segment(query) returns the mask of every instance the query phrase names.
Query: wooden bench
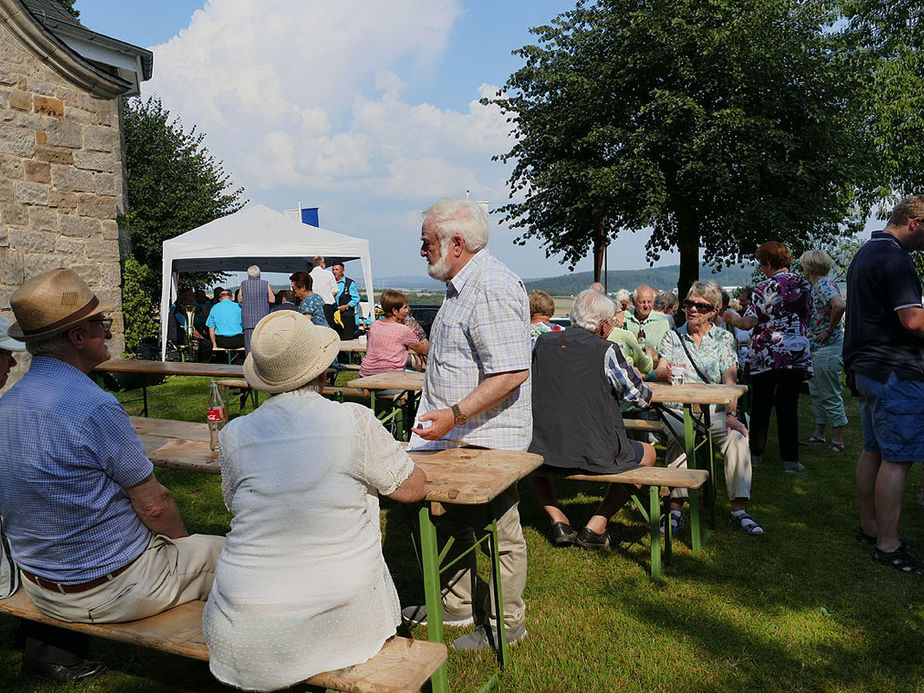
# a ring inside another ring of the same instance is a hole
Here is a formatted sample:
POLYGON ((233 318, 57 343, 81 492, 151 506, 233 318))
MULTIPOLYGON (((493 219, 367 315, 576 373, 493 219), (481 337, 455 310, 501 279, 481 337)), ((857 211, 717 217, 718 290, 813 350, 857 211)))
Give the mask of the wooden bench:
MULTIPOLYGON (((633 486, 632 499, 649 524, 650 540, 650 571, 652 579, 661 578, 662 566, 661 533, 660 528, 661 517, 669 514, 669 488, 682 488, 698 490, 707 482, 709 473, 705 470, 659 467, 641 467, 636 469, 614 474, 600 475, 580 474, 560 476, 543 471, 543 475, 575 481, 602 483, 615 483, 633 486), (635 492, 635 486, 647 487, 649 491, 648 509, 635 492), (663 508, 661 500, 662 492, 664 496, 663 508)), ((697 493, 691 493, 689 498, 691 532, 701 532, 699 512, 699 499, 697 493)), ((670 522, 667 522, 664 537, 664 566, 670 563, 672 535, 670 522)))
POLYGON ((628 418, 624 418, 623 422, 627 431, 638 431, 658 434, 662 432, 662 425, 660 421, 653 421, 641 419, 628 418))
MULTIPOLYGON (((209 653, 201 628, 204 601, 189 602, 152 617, 124 623, 104 624, 67 623, 48 617, 37 610, 23 590, 19 589, 17 593, 5 600, 0 600, 0 613, 84 633, 89 635, 154 649, 197 660, 208 661, 209 653)), ((386 643, 379 653, 364 663, 312 676, 304 683, 332 690, 354 693, 399 693, 417 691, 446 660, 447 653, 445 644, 399 637, 395 637, 386 643)))

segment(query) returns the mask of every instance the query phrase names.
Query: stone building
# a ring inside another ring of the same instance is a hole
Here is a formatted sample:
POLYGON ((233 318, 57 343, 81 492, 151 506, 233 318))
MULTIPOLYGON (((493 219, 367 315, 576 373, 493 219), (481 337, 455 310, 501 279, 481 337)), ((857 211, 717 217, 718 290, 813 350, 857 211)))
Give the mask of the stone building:
MULTIPOLYGON (((105 300, 115 304, 113 334, 110 350, 116 356, 124 349, 120 285, 120 257, 129 252, 128 230, 119 226, 117 218, 126 211, 126 190, 120 98, 139 93, 139 83, 151 77, 153 62, 152 52, 94 32, 77 22, 53 0, 0 0, 0 312, 13 322, 9 297, 24 280, 46 270, 62 266, 73 268, 105 300)), ((23 358, 9 380, 14 383, 27 368, 28 358, 23 358)))

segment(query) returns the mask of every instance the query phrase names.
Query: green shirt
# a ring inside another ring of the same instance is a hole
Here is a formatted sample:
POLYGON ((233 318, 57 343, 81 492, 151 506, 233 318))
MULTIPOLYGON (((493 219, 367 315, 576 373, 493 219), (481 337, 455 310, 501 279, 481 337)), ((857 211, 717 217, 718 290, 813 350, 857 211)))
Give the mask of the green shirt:
POLYGON ((640 338, 639 343, 643 346, 651 346, 658 349, 664 336, 670 329, 670 325, 665 315, 653 310, 649 314, 645 319, 640 321, 634 313, 625 313, 625 328, 638 338, 640 330, 644 330, 645 334, 644 344, 640 338))
POLYGON ((628 330, 614 327, 609 336, 608 340, 619 345, 624 357, 629 363, 633 365, 644 375, 650 372, 653 366, 653 359, 643 350, 634 334, 628 330))

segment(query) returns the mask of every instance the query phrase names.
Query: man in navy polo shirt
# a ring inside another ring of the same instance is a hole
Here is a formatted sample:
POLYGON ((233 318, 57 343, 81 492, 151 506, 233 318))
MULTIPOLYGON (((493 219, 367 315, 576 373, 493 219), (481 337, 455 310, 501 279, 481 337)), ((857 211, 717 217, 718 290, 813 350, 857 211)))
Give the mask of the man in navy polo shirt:
POLYGON ((922 305, 922 287, 909 253, 924 248, 924 195, 907 197, 895 207, 884 230, 873 233, 851 262, 847 277, 847 313, 843 356, 848 378, 859 397, 863 430, 863 447, 856 469, 860 516, 859 539, 873 545, 873 559, 900 570, 924 576, 924 564, 909 552, 909 543, 899 537, 898 527, 907 474, 912 462, 924 460, 924 341, 924 309, 922 305))

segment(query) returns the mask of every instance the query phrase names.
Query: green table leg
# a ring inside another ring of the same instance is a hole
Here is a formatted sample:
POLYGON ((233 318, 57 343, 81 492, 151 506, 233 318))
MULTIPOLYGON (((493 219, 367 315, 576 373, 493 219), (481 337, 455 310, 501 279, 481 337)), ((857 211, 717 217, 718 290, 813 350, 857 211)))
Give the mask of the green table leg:
MULTIPOLYGON (((685 403, 684 408, 684 427, 685 449, 687 460, 688 468, 693 469, 697 469, 696 458, 696 440, 695 429, 691 405, 685 403)), ((693 513, 692 493, 691 496, 691 544, 693 552, 699 552, 702 548, 702 539, 700 521, 697 503, 697 512, 693 513)))
MULTIPOLYGON (((429 504, 425 503, 419 510, 419 518, 425 599, 427 613, 428 635, 429 641, 443 643, 442 601, 436 531, 435 527, 430 516, 429 504)), ((431 679, 432 691, 436 693, 448 693, 449 689, 447 671, 445 662, 434 674, 431 679)))

